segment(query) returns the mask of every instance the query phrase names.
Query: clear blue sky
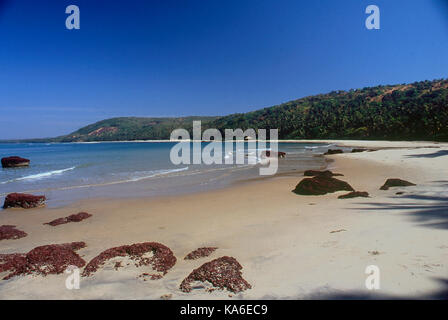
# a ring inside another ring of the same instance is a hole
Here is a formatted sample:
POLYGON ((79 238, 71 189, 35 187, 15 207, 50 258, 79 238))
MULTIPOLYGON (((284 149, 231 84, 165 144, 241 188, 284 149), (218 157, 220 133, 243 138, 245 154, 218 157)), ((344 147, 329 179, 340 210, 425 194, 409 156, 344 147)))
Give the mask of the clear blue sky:
POLYGON ((66 134, 92 122, 115 116, 151 116, 222 115, 253 110, 309 95, 340 89, 357 88, 382 84, 392 84, 448 77, 448 6, 445 0, 332 0, 310 1, 288 0, 146 0, 111 1, 107 0, 0 0, 0 139, 44 137, 66 134), (365 8, 371 3, 381 8, 381 30, 368 31, 365 27, 365 8), (81 13, 81 30, 65 29, 65 7, 71 4, 79 5, 81 13))

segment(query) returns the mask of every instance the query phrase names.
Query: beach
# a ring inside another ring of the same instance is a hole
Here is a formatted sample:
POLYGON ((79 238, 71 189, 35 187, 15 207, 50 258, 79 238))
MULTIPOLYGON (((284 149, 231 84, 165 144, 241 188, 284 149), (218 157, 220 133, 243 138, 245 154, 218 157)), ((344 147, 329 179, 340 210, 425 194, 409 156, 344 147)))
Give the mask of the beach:
POLYGON ((368 191, 370 198, 337 199, 345 191, 319 196, 303 196, 290 192, 303 178, 302 172, 287 172, 271 178, 251 179, 208 191, 152 197, 86 199, 55 208, 9 209, 0 212, 0 225, 14 225, 28 233, 28 237, 0 241, 1 253, 23 253, 41 245, 82 241, 87 245, 77 252, 87 262, 103 251, 111 247, 151 241, 160 243, 170 248, 177 259, 176 263, 161 279, 144 281, 130 268, 100 270, 89 277, 81 277, 80 290, 68 290, 65 285, 67 274, 18 276, 7 280, 0 280, 0 299, 159 299, 163 296, 173 299, 328 299, 351 298, 410 298, 425 299, 446 297, 448 290, 448 200, 446 193, 448 182, 447 160, 448 144, 427 142, 309 141, 347 147, 362 147, 376 150, 370 152, 346 153, 327 156, 329 170, 343 174, 339 179, 348 182, 356 191, 368 191), (207 291, 199 288, 187 293, 180 290, 179 286, 192 270, 211 260, 224 256, 234 257, 242 266, 242 275, 252 288, 235 294, 226 290, 207 291), (380 290, 368 290, 365 285, 367 275, 364 270, 370 265, 377 265, 382 273, 380 290), (53 227, 42 223, 79 212, 88 212, 93 216, 83 221, 53 227), (398 178, 413 182, 416 186, 379 190, 387 178, 398 178), (188 253, 200 247, 218 247, 209 257, 192 260, 183 260, 188 253))

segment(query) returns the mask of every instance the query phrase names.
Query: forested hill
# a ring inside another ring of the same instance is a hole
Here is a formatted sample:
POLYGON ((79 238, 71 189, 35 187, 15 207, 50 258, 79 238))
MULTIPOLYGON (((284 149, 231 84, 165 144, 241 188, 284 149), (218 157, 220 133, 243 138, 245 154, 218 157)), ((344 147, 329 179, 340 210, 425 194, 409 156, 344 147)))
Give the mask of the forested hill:
POLYGON ((66 142, 79 141, 103 141, 153 139, 169 139, 172 130, 178 128, 191 129, 193 120, 202 120, 203 128, 217 128, 223 131, 225 128, 260 129, 279 128, 279 139, 379 139, 402 140, 431 140, 448 141, 448 80, 434 80, 398 85, 387 85, 347 91, 337 91, 303 98, 253 112, 217 117, 150 118, 115 118, 101 121, 82 128, 68 135, 46 140, 66 142))
POLYGON ((379 86, 347 91, 336 91, 326 94, 316 95, 292 101, 276 106, 248 113, 231 115, 217 119, 213 122, 213 126, 220 128, 278 128, 280 139, 345 139, 440 140, 448 141, 448 80, 437 80, 420 82, 410 84, 379 86))

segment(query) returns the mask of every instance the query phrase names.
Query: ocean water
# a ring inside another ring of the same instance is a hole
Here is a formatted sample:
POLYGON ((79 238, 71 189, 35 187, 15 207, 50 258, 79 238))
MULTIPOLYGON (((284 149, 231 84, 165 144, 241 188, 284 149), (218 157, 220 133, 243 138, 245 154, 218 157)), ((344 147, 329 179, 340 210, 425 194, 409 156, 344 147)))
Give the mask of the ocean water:
MULTIPOLYGON (((24 192, 46 195, 50 206, 59 206, 75 200, 93 198, 139 197, 193 192, 226 186, 234 182, 259 177, 259 167, 263 165, 254 148, 244 143, 245 163, 228 165, 183 164, 175 165, 170 160, 170 152, 175 142, 122 142, 118 143, 68 143, 0 144, 0 157, 17 155, 31 160, 30 167, 14 168, 2 168, 0 172, 0 197, 12 192, 24 192), (247 160, 252 157, 256 164, 249 164, 247 160)), ((328 149, 329 145, 289 143, 280 143, 278 149, 287 153, 287 158, 279 160, 279 172, 320 168, 325 166, 324 158, 318 156, 328 149)), ((234 143, 232 152, 223 153, 223 158, 234 157, 236 149, 241 147, 234 143)), ((208 143, 202 143, 201 148, 205 147, 208 143)), ((268 150, 269 146, 259 150, 268 150)))

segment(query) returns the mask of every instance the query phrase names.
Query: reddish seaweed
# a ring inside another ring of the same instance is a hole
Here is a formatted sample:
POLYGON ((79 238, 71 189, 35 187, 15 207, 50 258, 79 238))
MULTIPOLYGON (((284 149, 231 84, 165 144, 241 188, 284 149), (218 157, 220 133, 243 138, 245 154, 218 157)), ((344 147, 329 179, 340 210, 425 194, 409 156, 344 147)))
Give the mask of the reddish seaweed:
POLYGON ((0 227, 0 240, 9 239, 17 239, 22 238, 27 236, 27 233, 23 231, 16 229, 14 225, 3 225, 1 226, 0 227))
POLYGON ((11 208, 23 208, 27 209, 41 206, 45 205, 45 203, 46 197, 42 195, 41 196, 37 196, 29 194, 17 193, 11 193, 6 196, 3 207, 4 209, 11 208))
POLYGON ((97 271, 106 261, 116 257, 125 257, 127 256, 135 262, 135 266, 138 267, 151 265, 153 269, 165 275, 176 263, 176 259, 172 252, 168 247, 156 242, 146 242, 144 243, 140 243, 111 248, 104 251, 89 262, 86 266, 83 272, 83 276, 89 276, 97 271), (144 257, 143 255, 151 251, 154 255, 151 257, 144 257))
POLYGON ((192 289, 192 283, 196 281, 211 283, 215 288, 228 290, 235 293, 243 291, 252 287, 242 276, 242 267, 236 259, 232 257, 224 256, 206 263, 191 272, 181 283, 180 288, 183 292, 190 292, 192 289))
POLYGON ((189 253, 184 259, 187 260, 193 260, 204 257, 207 257, 211 254, 216 250, 219 249, 216 247, 201 247, 189 253))
POLYGON ((80 212, 80 213, 69 215, 71 216, 59 218, 47 223, 43 223, 53 226, 55 226, 72 222, 79 222, 92 216, 91 214, 84 212, 80 212))
POLYGON ((75 251, 85 247, 87 245, 83 242, 74 242, 70 243, 46 245, 37 247, 25 254, 16 253, 10 254, 0 254, 0 272, 11 272, 2 279, 6 280, 18 275, 37 274, 45 276, 49 274, 58 274, 62 273, 71 265, 79 267, 83 267, 85 262, 75 251))

